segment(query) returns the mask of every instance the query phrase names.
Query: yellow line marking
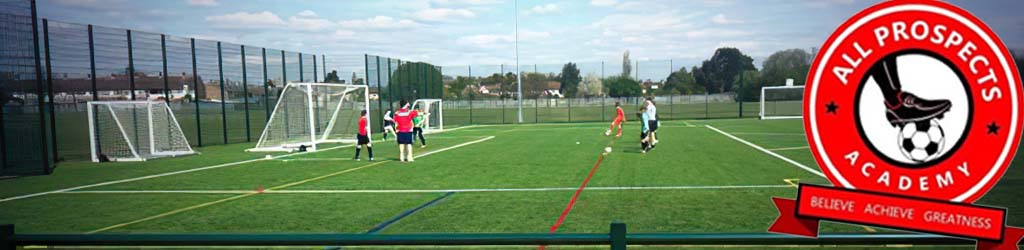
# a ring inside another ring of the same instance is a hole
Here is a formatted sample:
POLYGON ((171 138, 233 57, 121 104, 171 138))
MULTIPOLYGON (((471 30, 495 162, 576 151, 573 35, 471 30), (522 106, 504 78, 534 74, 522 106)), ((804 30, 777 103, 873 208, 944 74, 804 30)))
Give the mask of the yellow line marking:
POLYGON ((798 184, 800 179, 794 178, 792 179, 784 179, 784 182, 794 187, 799 187, 799 185, 798 184))
POLYGON ((873 233, 877 232, 876 230, 870 227, 866 226, 861 226, 868 232, 873 233))
MULTIPOLYGON (((174 210, 132 221, 114 225, 87 232, 87 234, 102 232, 156 219, 184 212, 226 202, 260 194, 258 191, 253 192, 204 203, 174 210)), ((384 160, 355 168, 347 169, 325 175, 276 186, 263 191, 282 189, 310 182, 355 171, 380 165, 394 160, 384 160)), ((447 150, 464 146, 495 138, 491 136, 482 139, 469 142, 449 147, 436 150, 421 154, 420 157, 426 156, 438 152, 442 152, 447 150)))

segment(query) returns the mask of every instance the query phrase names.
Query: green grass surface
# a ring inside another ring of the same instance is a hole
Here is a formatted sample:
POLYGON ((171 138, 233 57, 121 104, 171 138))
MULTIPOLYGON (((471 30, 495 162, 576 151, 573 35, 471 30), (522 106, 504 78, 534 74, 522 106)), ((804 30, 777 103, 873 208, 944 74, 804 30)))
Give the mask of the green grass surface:
MULTIPOLYGON (((588 186, 558 232, 605 233, 611 220, 626 222, 631 232, 734 233, 764 232, 777 215, 769 197, 794 197, 797 191, 783 180, 797 178, 801 182, 825 184, 827 180, 703 126, 709 125, 812 168, 816 165, 803 136, 802 120, 713 119, 664 121, 659 132, 660 145, 645 155, 639 151, 637 121, 628 121, 623 138, 603 137, 606 122, 475 126, 426 135, 430 146, 414 150, 420 156, 414 163, 398 163, 394 141, 374 141, 377 162, 359 161, 350 160, 354 148, 347 147, 178 174, 0 202, 0 223, 14 223, 19 233, 88 232, 171 233, 364 232, 404 212, 450 192, 456 193, 399 220, 379 233, 546 233, 599 158, 604 147, 611 144, 614 151, 604 157, 588 186), (260 188, 271 189, 265 194, 248 193, 260 188)), ((264 153, 244 153, 251 143, 199 147, 200 155, 132 163, 95 163, 79 161, 63 162, 53 175, 0 180, 0 197, 5 198, 253 159, 263 159, 264 153)), ((1024 224, 1024 194, 1018 191, 1024 184, 1021 161, 1015 161, 1006 176, 980 203, 1009 208, 1010 225, 1024 224)), ((824 222, 822 232, 867 232, 864 227, 824 222)), ((500 116, 500 109, 486 110, 500 116)))

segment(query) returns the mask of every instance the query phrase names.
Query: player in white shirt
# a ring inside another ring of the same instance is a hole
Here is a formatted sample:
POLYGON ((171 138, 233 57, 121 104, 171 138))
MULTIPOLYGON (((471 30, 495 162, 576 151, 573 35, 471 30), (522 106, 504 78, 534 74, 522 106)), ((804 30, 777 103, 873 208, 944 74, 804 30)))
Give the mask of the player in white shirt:
POLYGON ((645 101, 645 111, 644 111, 647 115, 648 122, 649 138, 650 138, 652 147, 658 143, 656 133, 659 123, 657 117, 657 109, 653 100, 650 96, 645 101))
POLYGON ((388 133, 393 134, 391 135, 396 135, 396 132, 394 126, 394 122, 391 109, 388 109, 384 115, 383 120, 384 118, 384 123, 383 127, 384 127, 383 138, 386 142, 388 133))

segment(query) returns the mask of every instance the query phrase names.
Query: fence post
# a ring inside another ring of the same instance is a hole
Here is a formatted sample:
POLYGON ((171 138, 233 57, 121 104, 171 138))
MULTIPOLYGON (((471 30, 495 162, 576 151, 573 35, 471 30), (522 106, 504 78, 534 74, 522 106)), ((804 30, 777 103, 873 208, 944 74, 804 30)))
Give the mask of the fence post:
POLYGON ((220 91, 221 108, 222 128, 222 135, 223 143, 226 144, 228 143, 228 133, 227 128, 225 88, 223 66, 222 46, 220 41, 217 42, 218 64, 219 77, 220 91))
MULTIPOLYGON (((47 140, 45 131, 46 127, 45 122, 46 118, 42 108, 45 104, 43 98, 43 76, 40 53, 40 45, 39 30, 37 18, 35 18, 36 8, 35 0, 30 2, 33 15, 32 22, 32 35, 34 56, 33 59, 34 63, 35 83, 38 109, 39 131, 44 132, 40 134, 40 141, 45 143, 47 140)), ((45 174, 50 174, 50 161, 44 160, 42 163, 42 169, 45 174)), ((39 151, 42 160, 49 158, 48 147, 43 147, 39 151)), ((6 144, 6 138, 2 143, 6 144)))
POLYGON ((669 95, 669 103, 670 111, 669 115, 670 119, 675 119, 674 112, 674 95, 669 95))
POLYGON ((131 30, 126 30, 128 58, 128 68, 127 70, 129 83, 130 95, 130 100, 135 100, 135 95, 136 87, 135 89, 134 70, 133 50, 132 41, 132 37, 131 30))
MULTIPOLYGON (((472 108, 474 94, 476 90, 469 92, 469 124, 472 125, 473 123, 473 106, 472 108)), ((468 67, 467 65, 469 79, 472 81, 473 80, 472 69, 470 64, 468 67)), ((477 91, 479 88, 479 84, 477 84, 477 91)))
POLYGON ((705 96, 705 119, 709 119, 709 91, 706 91, 705 96))
POLYGON ((94 43, 93 34, 93 26, 88 24, 88 40, 89 46, 90 68, 91 88, 91 92, 93 101, 98 101, 98 95, 96 75, 94 43))
POLYGON ((251 133, 250 124, 249 117, 250 119, 249 108, 249 98, 247 78, 248 77, 247 72, 246 50, 244 45, 240 45, 241 53, 240 59, 241 59, 242 68, 243 98, 244 96, 243 106, 245 113, 244 117, 245 117, 246 142, 251 142, 251 133))
POLYGON ((625 223, 616 221, 611 223, 610 228, 610 240, 611 250, 626 250, 627 248, 626 233, 627 235, 627 228, 625 223))
POLYGON ((199 86, 199 78, 197 72, 197 64, 195 44, 195 39, 191 37, 190 41, 191 57, 192 61, 193 85, 195 89, 192 100, 195 104, 195 108, 197 144, 198 147, 202 147, 201 119, 200 114, 199 92, 202 87, 199 86))
POLYGON ((47 87, 47 96, 49 100, 49 103, 46 107, 48 108, 49 122, 50 129, 49 129, 52 147, 52 159, 55 163, 59 159, 57 147, 57 138, 55 124, 54 101, 53 86, 51 64, 51 53, 49 33, 48 19, 43 19, 43 25, 45 53, 45 63, 47 87))
POLYGON ((502 114, 501 124, 505 124, 505 98, 500 99, 502 100, 501 104, 502 114))
POLYGON ((572 111, 571 103, 572 99, 571 97, 569 98, 565 98, 567 99, 568 117, 568 122, 570 122, 571 124, 572 119, 571 121, 572 116, 571 109, 572 111))
POLYGON ((305 82, 304 74, 303 61, 303 55, 300 51, 300 53, 298 53, 299 61, 298 60, 299 66, 299 82, 305 82))
POLYGON ((15 250, 16 246, 14 242, 14 237, 15 233, 13 224, 6 224, 4 225, 0 225, 0 250, 15 250))
POLYGON ((539 109, 539 101, 541 97, 539 96, 538 96, 534 99, 535 107, 535 123, 539 123, 539 114, 540 116, 539 109))
POLYGON ((269 123, 270 114, 271 114, 269 99, 270 94, 269 89, 269 82, 267 69, 268 69, 267 65, 266 48, 261 48, 263 80, 263 91, 264 89, 263 101, 265 109, 265 124, 269 123))

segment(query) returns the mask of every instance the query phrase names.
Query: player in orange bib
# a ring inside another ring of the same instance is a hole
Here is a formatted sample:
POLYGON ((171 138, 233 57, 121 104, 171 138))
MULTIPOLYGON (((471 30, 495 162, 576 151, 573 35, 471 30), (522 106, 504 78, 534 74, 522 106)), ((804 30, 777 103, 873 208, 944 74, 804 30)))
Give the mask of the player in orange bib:
POLYGON ((622 123, 626 122, 625 118, 624 113, 620 105, 620 102, 615 102, 616 112, 616 117, 613 121, 610 127, 605 133, 606 136, 610 136, 612 131, 617 127, 618 129, 616 137, 622 137, 622 123))

